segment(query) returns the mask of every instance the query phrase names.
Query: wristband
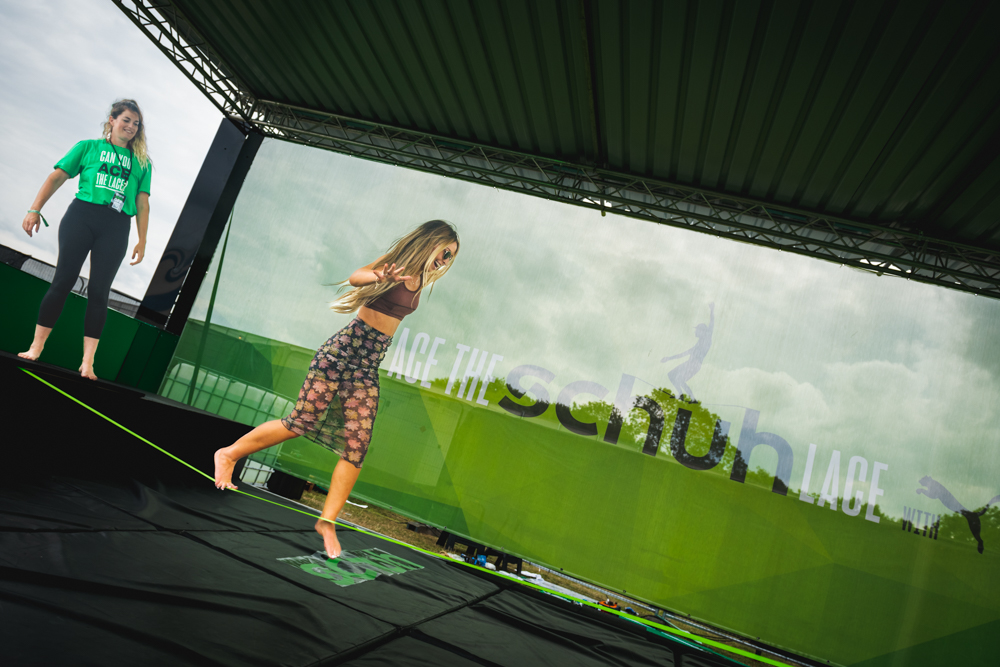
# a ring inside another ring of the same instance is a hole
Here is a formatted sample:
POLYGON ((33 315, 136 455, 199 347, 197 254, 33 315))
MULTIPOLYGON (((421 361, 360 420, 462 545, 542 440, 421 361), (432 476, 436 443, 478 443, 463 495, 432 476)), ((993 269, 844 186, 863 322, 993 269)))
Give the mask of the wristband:
POLYGON ((49 226, 47 222, 44 217, 39 210, 30 209, 26 212, 33 213, 37 213, 46 227, 48 227, 49 226))

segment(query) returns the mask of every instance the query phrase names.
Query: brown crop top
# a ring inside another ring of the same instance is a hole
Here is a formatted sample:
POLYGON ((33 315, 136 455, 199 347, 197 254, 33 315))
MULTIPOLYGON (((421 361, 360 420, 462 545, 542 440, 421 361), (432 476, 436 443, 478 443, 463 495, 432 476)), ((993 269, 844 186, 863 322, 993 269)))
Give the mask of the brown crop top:
POLYGON ((419 303, 420 292, 410 291, 404 284, 400 282, 397 286, 387 291, 371 302, 365 305, 370 309, 400 320, 415 311, 419 303))

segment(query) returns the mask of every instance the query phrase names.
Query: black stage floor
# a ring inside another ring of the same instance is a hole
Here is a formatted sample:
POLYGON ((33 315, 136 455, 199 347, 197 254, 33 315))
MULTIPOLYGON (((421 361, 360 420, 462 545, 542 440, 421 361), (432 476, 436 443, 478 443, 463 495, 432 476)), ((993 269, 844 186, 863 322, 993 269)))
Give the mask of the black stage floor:
POLYGON ((734 663, 649 632, 638 624, 362 533, 338 527, 341 544, 358 559, 337 572, 307 557, 323 548, 312 518, 235 493, 216 490, 210 481, 24 373, 25 368, 173 454, 211 474, 211 452, 244 434, 249 427, 107 382, 91 382, 61 369, 0 353, 0 376, 4 385, 3 428, 6 482, 0 485, 0 660, 5 665, 351 665, 512 665, 683 665, 707 667, 734 663))

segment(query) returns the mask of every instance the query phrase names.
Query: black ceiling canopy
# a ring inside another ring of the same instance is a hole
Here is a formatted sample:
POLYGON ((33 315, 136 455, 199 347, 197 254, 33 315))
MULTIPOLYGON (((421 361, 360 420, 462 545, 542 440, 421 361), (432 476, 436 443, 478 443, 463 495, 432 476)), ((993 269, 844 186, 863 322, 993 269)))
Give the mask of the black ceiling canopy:
POLYGON ((740 0, 654 2, 581 0, 378 0, 342 2, 270 2, 243 0, 114 0, 227 115, 238 117, 269 136, 717 235, 984 295, 1000 297, 1000 12, 1000 3, 965 0, 848 1, 740 0))

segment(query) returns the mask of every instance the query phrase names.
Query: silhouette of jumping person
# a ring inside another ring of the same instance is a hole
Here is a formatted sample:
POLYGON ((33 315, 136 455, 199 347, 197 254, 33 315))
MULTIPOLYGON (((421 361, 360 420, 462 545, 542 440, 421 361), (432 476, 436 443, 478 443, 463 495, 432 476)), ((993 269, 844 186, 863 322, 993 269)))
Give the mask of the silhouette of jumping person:
POLYGON ((978 545, 977 550, 981 555, 984 551, 984 544, 980 534, 981 530, 981 523, 980 518, 988 509, 992 505, 1000 501, 1000 495, 993 497, 981 510, 975 511, 967 510, 944 486, 929 476, 925 476, 919 482, 927 489, 917 489, 915 493, 924 495, 932 499, 937 499, 947 508, 953 512, 962 515, 967 521, 971 532, 978 545))
POLYGON ((709 303, 710 317, 708 325, 698 324, 695 328, 695 334, 698 340, 693 347, 679 354, 663 357, 661 363, 687 356, 688 359, 672 369, 668 374, 668 378, 680 394, 684 394, 693 400, 694 396, 687 383, 699 371, 711 345, 714 326, 714 303, 709 303))

